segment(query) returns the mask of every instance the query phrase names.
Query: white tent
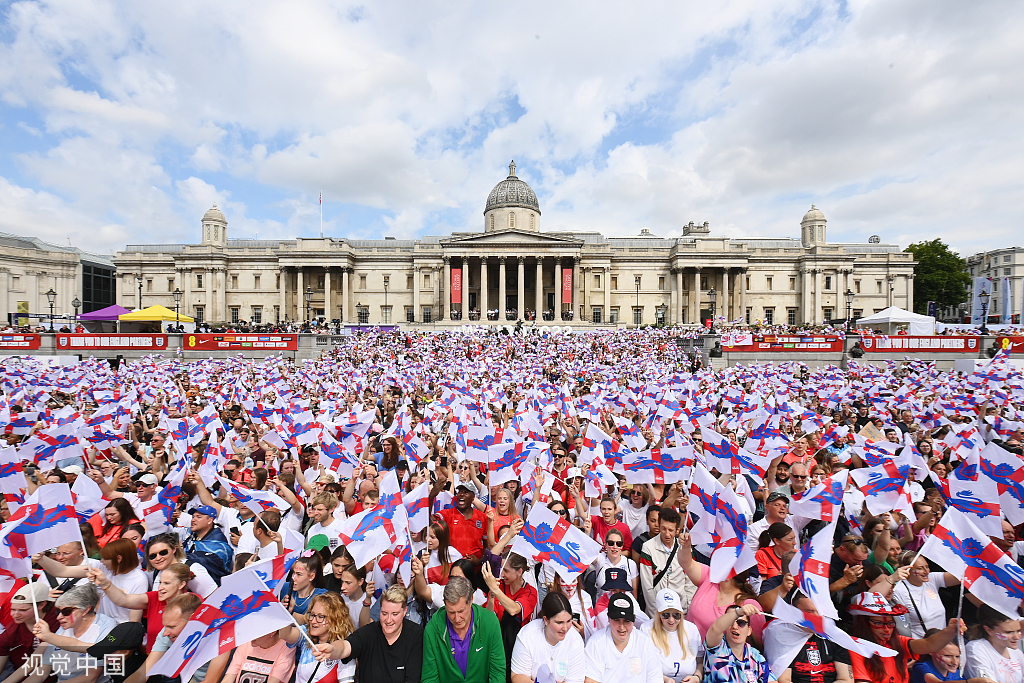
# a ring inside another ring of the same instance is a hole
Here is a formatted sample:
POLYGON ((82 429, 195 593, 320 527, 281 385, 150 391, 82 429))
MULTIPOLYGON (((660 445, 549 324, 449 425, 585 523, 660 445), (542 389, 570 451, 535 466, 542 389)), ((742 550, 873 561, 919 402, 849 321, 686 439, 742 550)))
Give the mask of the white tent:
POLYGON ((909 334, 914 335, 929 336, 935 334, 935 317, 917 314, 897 307, 890 307, 870 316, 860 318, 856 322, 856 326, 883 327, 883 331, 888 334, 894 333, 902 325, 908 326, 909 334))

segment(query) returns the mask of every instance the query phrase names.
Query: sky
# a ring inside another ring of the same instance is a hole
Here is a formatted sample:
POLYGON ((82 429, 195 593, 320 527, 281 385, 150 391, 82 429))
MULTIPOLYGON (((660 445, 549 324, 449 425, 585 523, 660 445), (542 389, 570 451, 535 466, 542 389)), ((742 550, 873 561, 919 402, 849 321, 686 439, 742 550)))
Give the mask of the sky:
POLYGON ((741 2, 462 2, 204 1, 0 0, 0 230, 109 255, 129 244, 199 242, 201 215, 216 201, 228 218, 230 238, 288 239, 319 235, 321 191, 324 235, 356 238, 405 238, 482 230, 485 199, 512 161, 540 198, 542 231, 585 230, 612 236, 636 235, 645 227, 658 236, 678 237, 687 222, 710 223, 712 235, 799 237, 799 220, 813 203, 826 214, 829 242, 866 243, 871 235, 902 246, 939 237, 963 255, 1023 243, 1024 209, 1024 2, 941 0, 764 0, 741 2))

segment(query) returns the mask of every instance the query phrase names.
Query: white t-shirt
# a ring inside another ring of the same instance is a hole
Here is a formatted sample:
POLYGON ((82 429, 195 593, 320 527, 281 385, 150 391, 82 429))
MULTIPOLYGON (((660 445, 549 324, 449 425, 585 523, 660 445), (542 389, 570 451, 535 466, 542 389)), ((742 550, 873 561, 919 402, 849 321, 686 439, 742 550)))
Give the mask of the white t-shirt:
POLYGON ((987 639, 979 639, 968 642, 966 646, 966 678, 983 677, 993 680, 997 683, 1024 683, 1024 653, 1017 649, 1008 649, 1009 657, 1005 658, 999 654, 987 639))
POLYGON ((137 493, 125 492, 122 495, 131 505, 138 519, 142 520, 145 517, 144 512, 145 509, 152 506, 157 502, 159 493, 162 491, 162 487, 158 487, 152 497, 146 501, 142 501, 137 493))
POLYGON ((626 645, 621 653, 617 648, 609 629, 605 628, 594 635, 586 645, 585 676, 599 683, 663 683, 659 652, 647 635, 634 628, 626 645))
POLYGON ((619 506, 622 513, 622 520, 629 527, 632 537, 635 538, 648 530, 647 519, 647 512, 649 505, 646 504, 639 508, 635 508, 628 498, 620 502, 619 506))
POLYGON ((638 579, 638 568, 636 562, 621 554, 618 563, 613 564, 605 553, 600 553, 597 557, 594 562, 596 573, 596 579, 597 595, 598 599, 607 592, 603 588, 606 578, 606 570, 610 568, 620 568, 625 570, 627 574, 627 581, 632 587, 634 580, 638 579))
POLYGON ((531 680, 550 680, 550 677, 542 678, 539 674, 542 667, 546 667, 557 683, 582 683, 585 675, 584 662, 584 643, 582 638, 574 628, 570 628, 563 640, 553 646, 548 641, 545 635, 545 627, 543 619, 529 621, 520 631, 516 640, 511 659, 511 672, 515 674, 528 675, 531 680))
MULTIPOLYGON (((695 624, 688 621, 682 620, 678 622, 679 628, 683 629, 689 655, 685 657, 677 633, 666 633, 670 651, 667 656, 655 643, 655 648, 660 655, 662 667, 662 674, 678 683, 684 678, 695 673, 698 660, 703 662, 703 641, 695 624)), ((654 622, 652 621, 643 626, 639 629, 650 637, 654 622)))
POLYGON ((314 523, 309 529, 306 534, 307 541, 317 535, 321 534, 327 536, 329 543, 329 547, 332 552, 337 548, 340 543, 340 533, 346 521, 335 516, 332 521, 325 527, 318 523, 314 523))
POLYGON ((911 633, 910 637, 917 639, 924 638, 925 631, 930 628, 944 628, 947 622, 945 610, 939 595, 939 589, 945 586, 945 574, 941 572, 930 572, 928 580, 919 587, 915 587, 908 581, 899 581, 893 589, 892 601, 908 608, 907 620, 911 633), (921 625, 918 613, 925 623, 921 625))
MULTIPOLYGON (((147 574, 137 567, 133 570, 123 574, 115 575, 100 561, 88 558, 83 563, 91 568, 98 569, 103 572, 113 585, 119 588, 127 595, 146 593, 149 589, 147 574)), ((100 599, 96 609, 97 613, 103 614, 108 616, 118 623, 129 622, 130 609, 116 605, 105 593, 101 591, 100 599)))

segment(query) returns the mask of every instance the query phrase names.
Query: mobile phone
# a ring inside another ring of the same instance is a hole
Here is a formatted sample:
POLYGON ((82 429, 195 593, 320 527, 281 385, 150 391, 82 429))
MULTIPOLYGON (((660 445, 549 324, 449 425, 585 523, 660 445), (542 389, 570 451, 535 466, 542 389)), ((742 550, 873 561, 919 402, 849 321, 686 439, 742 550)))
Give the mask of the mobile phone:
POLYGON ((231 527, 229 532, 236 535, 240 535, 240 530, 236 527, 231 527))
POLYGON ((574 612, 573 614, 572 612, 572 620, 576 622, 580 622, 581 618, 580 613, 578 613, 574 612))
POLYGON ((441 456, 439 459, 439 465, 442 467, 446 467, 448 464, 448 457, 446 456, 441 456))

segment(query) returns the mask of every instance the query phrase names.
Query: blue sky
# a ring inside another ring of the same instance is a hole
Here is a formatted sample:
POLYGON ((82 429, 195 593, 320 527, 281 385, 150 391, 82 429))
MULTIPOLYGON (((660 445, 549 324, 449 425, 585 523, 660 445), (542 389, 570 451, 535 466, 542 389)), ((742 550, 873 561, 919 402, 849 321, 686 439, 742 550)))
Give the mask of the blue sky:
POLYGON ((540 197, 544 230, 597 230, 609 235, 679 235, 684 223, 709 221, 714 235, 797 236, 800 218, 812 202, 827 214, 830 241, 865 242, 873 233, 899 245, 940 236, 964 254, 1020 242, 1024 170, 1021 129, 1024 5, 1012 2, 774 0, 708 3, 517 3, 514 9, 491 3, 238 2, 113 3, 96 0, 0 1, 0 229, 109 254, 129 243, 196 242, 200 217, 215 200, 226 212, 231 237, 285 238, 319 234, 319 192, 324 194, 324 232, 339 237, 410 237, 481 228, 483 202, 512 159, 540 197))

